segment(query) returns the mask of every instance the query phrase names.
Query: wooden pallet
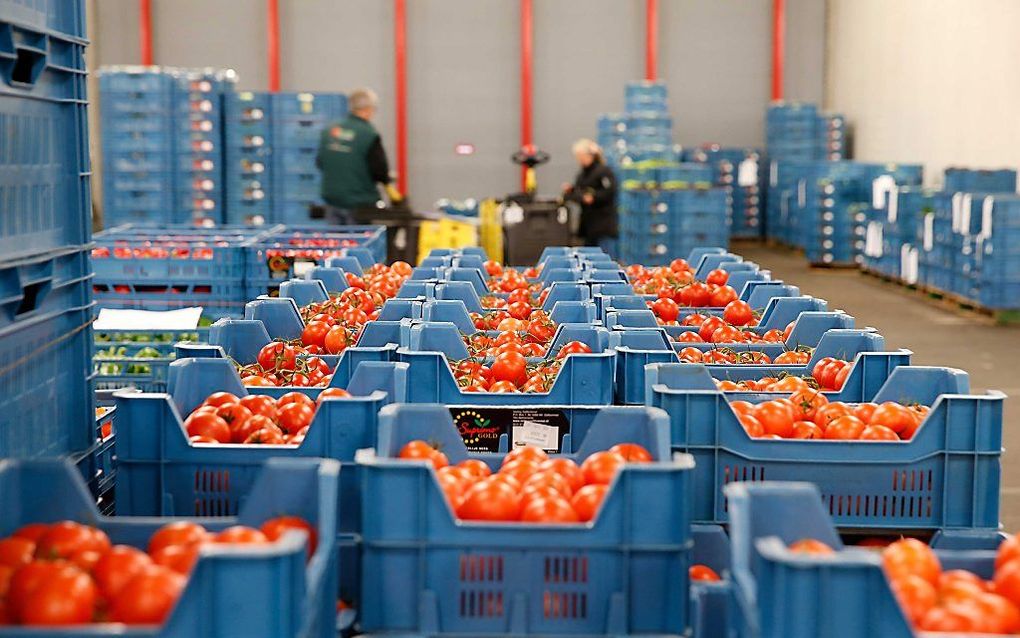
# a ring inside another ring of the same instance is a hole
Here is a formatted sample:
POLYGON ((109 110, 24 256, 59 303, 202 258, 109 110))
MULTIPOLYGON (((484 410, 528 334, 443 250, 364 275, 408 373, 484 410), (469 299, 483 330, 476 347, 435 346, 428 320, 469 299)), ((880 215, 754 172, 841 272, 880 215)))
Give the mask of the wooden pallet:
POLYGON ((849 269, 859 269, 860 267, 858 263, 854 262, 832 262, 828 263, 824 262, 809 262, 809 266, 813 268, 826 269, 840 269, 844 270, 849 269))
POLYGON ((953 293, 928 286, 921 283, 915 284, 909 284, 897 278, 866 268, 861 268, 861 273, 890 285, 894 285, 912 293, 934 305, 958 314, 973 318, 983 318, 996 325, 1020 325, 1020 309, 1008 310, 987 308, 982 306, 974 301, 953 293))

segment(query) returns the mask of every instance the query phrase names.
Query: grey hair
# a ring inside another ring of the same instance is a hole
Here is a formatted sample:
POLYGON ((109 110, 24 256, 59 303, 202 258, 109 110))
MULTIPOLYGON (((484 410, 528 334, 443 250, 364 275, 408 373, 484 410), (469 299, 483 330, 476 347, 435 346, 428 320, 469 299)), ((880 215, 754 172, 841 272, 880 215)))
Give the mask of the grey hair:
POLYGON ((357 111, 369 108, 375 108, 378 104, 378 96, 372 89, 366 88, 359 88, 351 92, 348 99, 349 107, 350 111, 357 111))
POLYGON ((597 143, 590 139, 586 138, 581 138, 574 143, 571 150, 575 153, 584 152, 588 153, 594 156, 599 156, 601 153, 601 149, 597 143))

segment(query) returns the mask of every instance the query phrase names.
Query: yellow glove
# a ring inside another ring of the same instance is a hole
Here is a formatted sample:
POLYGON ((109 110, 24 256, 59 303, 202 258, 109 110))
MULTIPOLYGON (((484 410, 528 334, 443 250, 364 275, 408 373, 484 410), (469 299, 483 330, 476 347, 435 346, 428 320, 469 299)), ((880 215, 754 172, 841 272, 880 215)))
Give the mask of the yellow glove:
POLYGON ((392 184, 388 184, 384 187, 388 196, 392 202, 397 203, 403 201, 404 197, 396 187, 392 184))

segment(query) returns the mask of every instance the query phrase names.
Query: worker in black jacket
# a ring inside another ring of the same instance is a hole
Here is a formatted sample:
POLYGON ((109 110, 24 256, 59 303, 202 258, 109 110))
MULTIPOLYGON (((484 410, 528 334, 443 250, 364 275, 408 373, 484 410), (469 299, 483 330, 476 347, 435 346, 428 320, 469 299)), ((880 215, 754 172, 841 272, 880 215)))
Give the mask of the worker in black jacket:
POLYGON ((581 216, 578 234, 584 241, 586 246, 601 246, 606 253, 614 254, 618 228, 616 201, 617 195, 616 178, 611 168, 605 163, 599 146, 591 139, 582 139, 573 144, 573 153, 581 169, 577 176, 573 185, 565 184, 563 188, 565 198, 577 202, 581 208, 581 216))

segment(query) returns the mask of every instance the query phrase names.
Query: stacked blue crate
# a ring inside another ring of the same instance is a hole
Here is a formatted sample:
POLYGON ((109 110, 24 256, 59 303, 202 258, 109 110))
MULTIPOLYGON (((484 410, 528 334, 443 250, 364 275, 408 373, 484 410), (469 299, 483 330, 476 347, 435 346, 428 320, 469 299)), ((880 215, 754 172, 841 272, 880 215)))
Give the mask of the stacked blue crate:
POLYGON ((729 189, 732 201, 732 205, 729 217, 731 224, 731 236, 735 238, 760 238, 762 230, 762 212, 761 169, 763 165, 760 151, 756 149, 740 148, 726 148, 714 144, 700 146, 685 155, 692 161, 707 164, 713 168, 713 182, 717 187, 729 189))
POLYGON ((106 67, 99 72, 103 165, 103 217, 106 226, 128 223, 150 223, 161 224, 179 222, 174 206, 174 159, 172 155, 174 128, 172 97, 174 89, 174 79, 157 67, 106 67))
POLYGON ((272 135, 269 93, 238 92, 225 94, 224 99, 224 138, 226 196, 225 207, 226 222, 232 224, 262 224, 272 220, 271 139, 272 135))
POLYGON ((639 112, 658 112, 663 113, 668 112, 668 91, 664 82, 658 81, 634 81, 626 83, 625 90, 625 108, 628 113, 639 112))
POLYGON ((974 239, 974 260, 967 297, 985 308, 997 310, 1020 310, 1020 196, 1013 194, 989 194, 982 198, 980 230, 974 239))
POLYGON ((921 246, 917 242, 919 228, 928 214, 933 212, 936 191, 916 186, 897 187, 889 193, 884 207, 869 207, 863 261, 864 267, 878 273, 914 284, 920 281, 921 246))
POLYGON ((819 128, 820 120, 817 107, 812 104, 776 102, 768 107, 766 115, 766 136, 767 152, 770 158, 777 161, 807 161, 819 159, 819 128))
POLYGON ((222 102, 224 93, 233 92, 237 74, 232 70, 192 70, 182 69, 174 74, 173 110, 174 118, 175 205, 181 220, 224 222, 224 160, 222 102))
POLYGON ((818 147, 818 159, 830 161, 839 161, 847 158, 847 136, 845 115, 835 113, 821 113, 818 120, 818 135, 817 139, 818 147))
POLYGON ((307 223, 309 219, 309 207, 321 201, 320 192, 320 173, 315 164, 315 160, 321 134, 327 126, 346 116, 347 110, 346 98, 343 94, 307 93, 274 93, 270 97, 272 120, 271 158, 272 162, 273 221, 279 223, 307 223))
MULTIPOLYGON (((0 314, 0 459, 20 459, 63 456, 79 462, 90 488, 96 489, 93 459, 99 456, 101 446, 95 414, 91 363, 93 307, 89 253, 91 238, 91 203, 84 1, 78 0, 15 2, 4 0, 0 5, 0 119, 0 295, 5 310, 0 314)), ((144 157, 123 156, 125 174, 146 170, 144 157)), ((127 103, 142 113, 148 106, 143 99, 127 103)), ((13 481, 1 479, 4 493, 13 481)), ((5 507, 5 521, 10 520, 12 507, 5 507)))

